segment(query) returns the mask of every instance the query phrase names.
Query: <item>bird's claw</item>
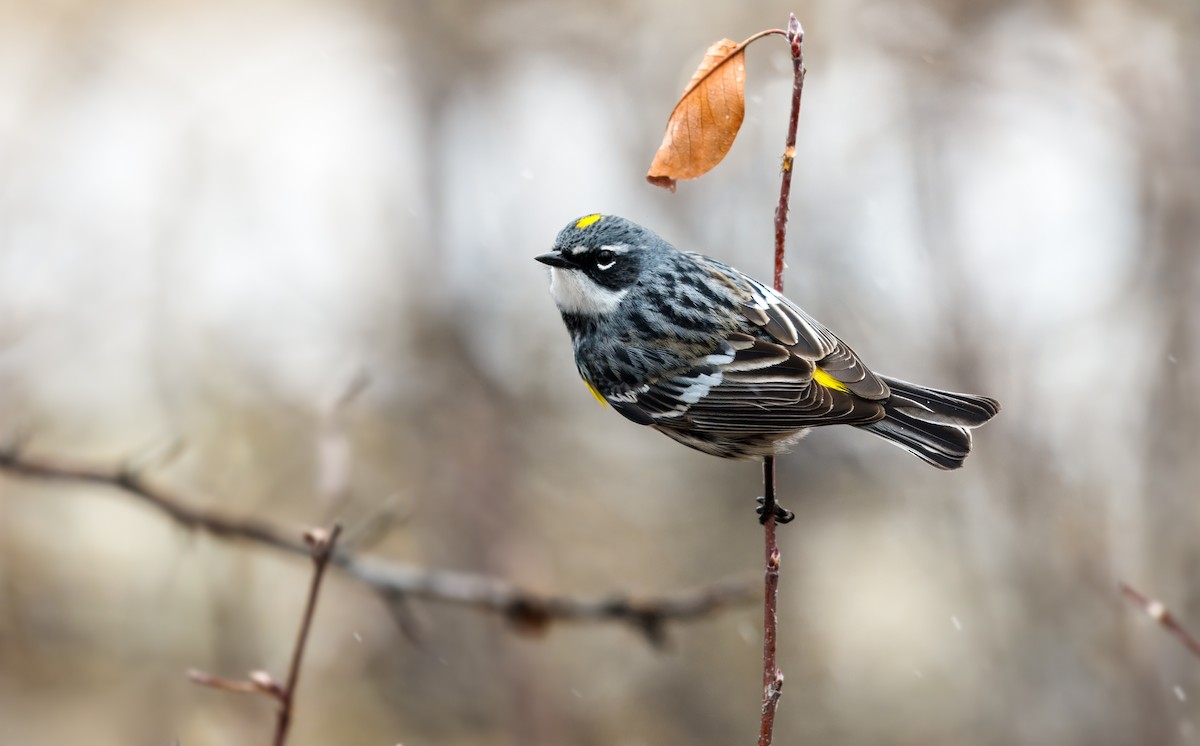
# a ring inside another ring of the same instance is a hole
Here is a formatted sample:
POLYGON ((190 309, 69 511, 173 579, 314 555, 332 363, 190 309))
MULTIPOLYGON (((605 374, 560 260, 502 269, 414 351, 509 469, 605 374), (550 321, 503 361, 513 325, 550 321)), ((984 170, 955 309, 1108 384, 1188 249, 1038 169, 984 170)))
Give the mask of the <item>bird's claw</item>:
MULTIPOLYGON (((773 505, 773 513, 777 523, 784 524, 791 522, 795 519, 795 513, 785 508, 777 502, 773 505)), ((755 499, 758 504, 755 512, 758 514, 760 523, 765 524, 767 517, 764 511, 765 505, 765 497, 760 496, 755 499)))

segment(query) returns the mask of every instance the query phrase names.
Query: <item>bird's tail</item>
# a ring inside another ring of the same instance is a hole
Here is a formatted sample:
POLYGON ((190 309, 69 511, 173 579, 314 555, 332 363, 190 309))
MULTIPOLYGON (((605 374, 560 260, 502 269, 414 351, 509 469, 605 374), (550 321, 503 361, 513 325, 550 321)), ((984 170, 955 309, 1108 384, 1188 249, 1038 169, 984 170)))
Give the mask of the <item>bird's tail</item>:
POLYGON ((961 467, 970 450, 972 441, 970 429, 983 425, 998 413, 1000 407, 998 402, 988 397, 937 390, 881 376, 891 390, 891 397, 885 402, 885 419, 859 427, 882 437, 941 469, 955 469, 961 467))

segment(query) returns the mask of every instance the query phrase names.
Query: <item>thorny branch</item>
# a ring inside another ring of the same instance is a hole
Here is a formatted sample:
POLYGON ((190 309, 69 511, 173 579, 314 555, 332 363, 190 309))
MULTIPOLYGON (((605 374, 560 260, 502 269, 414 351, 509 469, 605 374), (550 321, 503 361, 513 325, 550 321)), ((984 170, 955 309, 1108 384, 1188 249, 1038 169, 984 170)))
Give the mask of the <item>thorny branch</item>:
POLYGON ((255 693, 264 694, 275 700, 278 705, 276 728, 273 740, 274 746, 283 746, 288 734, 294 709, 295 694, 298 683, 302 660, 309 634, 323 577, 333 555, 341 529, 341 525, 335 525, 332 530, 317 528, 306 531, 303 536, 313 561, 314 569, 300 628, 294 647, 286 682, 282 685, 268 673, 260 670, 251 672, 246 680, 233 680, 217 677, 195 670, 189 671, 189 678, 197 684, 239 693, 255 693))
POLYGON ((1123 594, 1178 639, 1193 655, 1200 657, 1200 641, 1185 629, 1165 605, 1158 601, 1149 598, 1127 584, 1121 582, 1120 587, 1123 594))
MULTIPOLYGON (((342 549, 332 552, 328 562, 371 588, 392 604, 412 599, 461 605, 500 615, 523 631, 539 630, 558 622, 620 622, 630 625, 654 644, 662 643, 667 623, 697 620, 733 606, 751 603, 757 596, 753 581, 739 577, 660 596, 640 598, 623 593, 585 598, 538 593, 496 578, 471 573, 421 567, 379 557, 357 556, 342 549)), ((173 491, 151 483, 140 472, 126 467, 115 469, 23 454, 15 447, 0 450, 0 471, 24 478, 99 485, 116 488, 161 511, 179 525, 227 540, 242 540, 298 555, 310 556, 310 548, 290 533, 268 523, 191 506, 203 500, 189 500, 173 491)))

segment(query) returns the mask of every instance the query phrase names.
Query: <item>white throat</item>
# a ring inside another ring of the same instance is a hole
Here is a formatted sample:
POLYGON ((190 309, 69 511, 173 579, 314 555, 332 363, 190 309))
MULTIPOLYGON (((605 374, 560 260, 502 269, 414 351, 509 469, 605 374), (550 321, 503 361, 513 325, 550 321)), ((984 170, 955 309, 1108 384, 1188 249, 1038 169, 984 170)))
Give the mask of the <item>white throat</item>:
POLYGON ((591 316, 607 314, 615 310, 629 289, 613 290, 598 285, 580 270, 552 267, 550 271, 551 281, 550 290, 560 312, 591 316))

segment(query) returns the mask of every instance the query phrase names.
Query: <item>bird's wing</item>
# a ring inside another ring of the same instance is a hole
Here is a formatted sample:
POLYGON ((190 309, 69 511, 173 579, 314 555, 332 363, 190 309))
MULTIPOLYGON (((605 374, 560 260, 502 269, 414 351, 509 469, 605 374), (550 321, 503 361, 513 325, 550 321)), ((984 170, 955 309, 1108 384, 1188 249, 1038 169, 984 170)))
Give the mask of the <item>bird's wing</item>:
POLYGON ((854 395, 846 386, 826 385, 814 380, 816 369, 813 362, 795 354, 787 347, 742 333, 728 335, 721 350, 707 356, 690 369, 623 392, 606 394, 605 399, 622 415, 638 424, 716 432, 786 433, 809 426, 838 423, 857 424, 876 421, 883 416, 882 404, 854 395))
POLYGON ((857 396, 873 400, 886 399, 889 394, 888 386, 861 361, 851 348, 808 314, 782 295, 752 278, 738 273, 745 285, 741 290, 740 312, 754 325, 776 342, 785 347, 794 355, 814 363, 819 371, 817 377, 823 373, 842 384, 857 396))

